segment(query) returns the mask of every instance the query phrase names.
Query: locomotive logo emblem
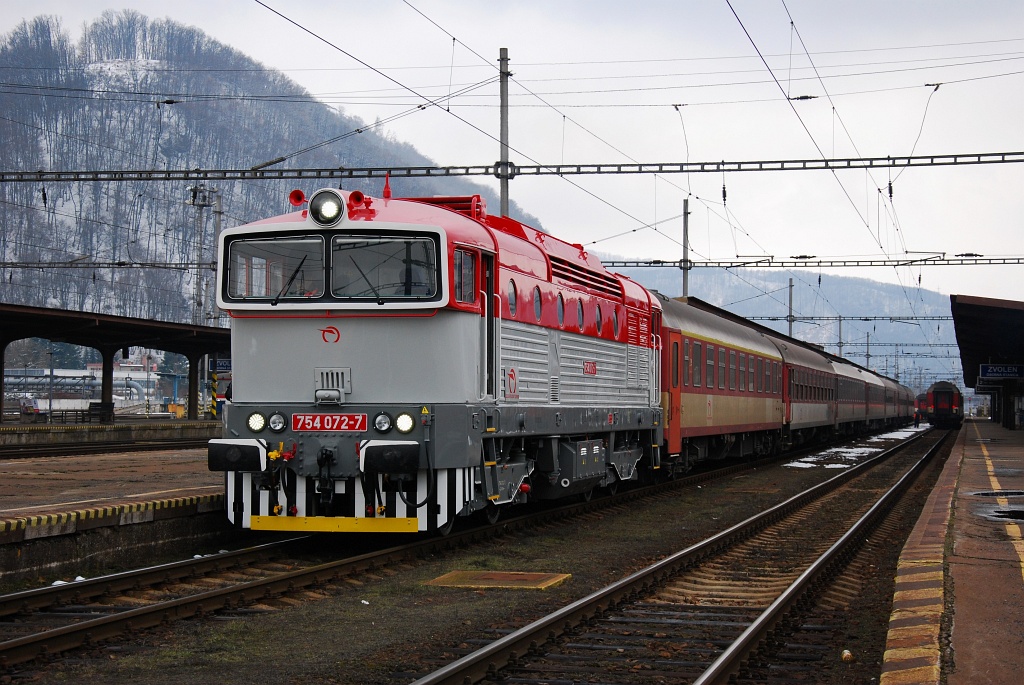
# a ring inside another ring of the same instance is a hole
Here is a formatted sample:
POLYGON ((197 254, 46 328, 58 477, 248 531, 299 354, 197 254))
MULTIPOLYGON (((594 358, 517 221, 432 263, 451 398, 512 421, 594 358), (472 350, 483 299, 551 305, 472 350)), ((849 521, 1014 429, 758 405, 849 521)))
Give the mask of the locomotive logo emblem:
POLYGON ((518 399, 519 397, 517 381, 517 374, 516 369, 513 367, 508 369, 506 376, 506 399, 518 399))
POLYGON ((596 361, 583 361, 583 373, 586 375, 597 375, 597 365, 596 361))
POLYGON ((328 343, 338 343, 340 340, 340 332, 338 328, 334 326, 329 326, 320 330, 323 342, 328 343))

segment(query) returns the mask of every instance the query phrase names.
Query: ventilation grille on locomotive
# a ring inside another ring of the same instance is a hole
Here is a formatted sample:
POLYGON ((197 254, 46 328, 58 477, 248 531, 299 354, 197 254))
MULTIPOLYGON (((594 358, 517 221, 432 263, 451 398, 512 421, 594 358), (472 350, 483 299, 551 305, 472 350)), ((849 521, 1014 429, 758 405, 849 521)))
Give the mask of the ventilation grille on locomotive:
POLYGON ((574 285, 615 298, 620 298, 622 294, 621 286, 618 280, 610 276, 580 266, 550 254, 553 277, 574 285))

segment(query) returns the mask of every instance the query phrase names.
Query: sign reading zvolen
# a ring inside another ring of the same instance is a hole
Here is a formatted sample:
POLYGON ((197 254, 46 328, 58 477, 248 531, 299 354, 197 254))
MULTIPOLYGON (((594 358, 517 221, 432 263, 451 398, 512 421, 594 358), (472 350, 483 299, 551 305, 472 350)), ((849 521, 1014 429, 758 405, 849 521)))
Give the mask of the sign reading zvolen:
POLYGON ((231 358, 216 358, 218 359, 209 358, 209 371, 213 373, 229 373, 232 371, 231 358))
POLYGON ((999 365, 997 364, 980 364, 979 378, 984 379, 1013 379, 1024 378, 1024 365, 1016 364, 999 365))

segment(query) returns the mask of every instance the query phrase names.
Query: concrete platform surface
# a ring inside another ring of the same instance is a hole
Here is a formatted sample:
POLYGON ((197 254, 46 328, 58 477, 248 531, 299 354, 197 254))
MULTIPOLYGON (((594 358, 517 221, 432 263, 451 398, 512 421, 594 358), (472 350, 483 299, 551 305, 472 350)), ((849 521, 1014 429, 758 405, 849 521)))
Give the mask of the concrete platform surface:
POLYGON ((75 456, 41 457, 0 461, 0 520, 58 514, 91 508, 195 496, 219 494, 223 489, 223 474, 208 471, 206 449, 170 450, 75 456))
POLYGON ((925 684, 976 685, 981 683, 1014 685, 1024 681, 1024 543, 1021 524, 1024 519, 1024 431, 1011 431, 988 421, 965 422, 952 452, 916 526, 901 553, 881 685, 925 684))

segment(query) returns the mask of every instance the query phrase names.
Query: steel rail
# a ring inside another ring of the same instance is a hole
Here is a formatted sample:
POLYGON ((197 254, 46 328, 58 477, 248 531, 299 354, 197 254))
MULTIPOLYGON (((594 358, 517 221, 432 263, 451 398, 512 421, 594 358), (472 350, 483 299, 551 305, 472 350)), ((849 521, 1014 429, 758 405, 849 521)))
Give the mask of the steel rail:
MULTIPOLYGON (((0 666, 7 667, 112 638, 129 630, 151 627, 176 619, 194 617, 271 595, 286 592, 431 553, 493 539, 497 535, 528 528, 537 523, 569 518, 628 502, 667 495, 680 488, 696 485, 795 456, 805 450, 790 453, 695 474, 650 486, 622 491, 611 497, 576 503, 512 518, 443 537, 428 539, 268 577, 91 620, 0 643, 0 666)), ((193 559, 60 585, 34 589, 0 597, 0 617, 106 594, 197 576, 237 566, 249 555, 271 549, 273 545, 294 542, 302 537, 267 545, 193 559)))
POLYGON ((694 681, 693 685, 717 685, 729 682, 729 678, 740 670, 748 657, 759 649, 775 628, 812 589, 813 585, 846 561, 842 558, 849 554, 852 548, 859 546, 878 520, 895 504, 949 437, 949 431, 937 442, 842 536, 824 553, 807 568, 712 664, 703 674, 694 681))
MULTIPOLYGON (((656 485, 628 490, 608 498, 601 498, 507 519, 493 524, 351 557, 166 602, 162 602, 0 643, 0 666, 7 667, 112 638, 126 631, 152 627, 171 620, 194 617, 268 596, 326 582, 336 578, 476 542, 492 540, 497 535, 527 528, 540 521, 548 523, 598 510, 605 507, 671 492, 679 488, 700 484, 778 460, 774 457, 688 476, 656 485)), ((267 551, 279 542, 266 545, 117 574, 29 590, 0 597, 0 617, 83 599, 214 572, 240 565, 247 555, 267 551)))
POLYGON ((924 431, 841 474, 808 489, 705 540, 676 553, 640 571, 636 572, 557 611, 503 637, 415 681, 411 685, 465 685, 478 682, 525 655, 569 632, 578 626, 601 615, 637 595, 662 584, 680 571, 716 554, 797 510, 805 504, 830 492, 920 439, 930 431, 924 431))
POLYGON ((228 569, 265 557, 269 553, 306 539, 310 536, 302 536, 208 556, 164 564, 62 584, 31 589, 0 596, 0 617, 72 602, 79 602, 114 592, 121 592, 139 587, 179 580, 228 569))

